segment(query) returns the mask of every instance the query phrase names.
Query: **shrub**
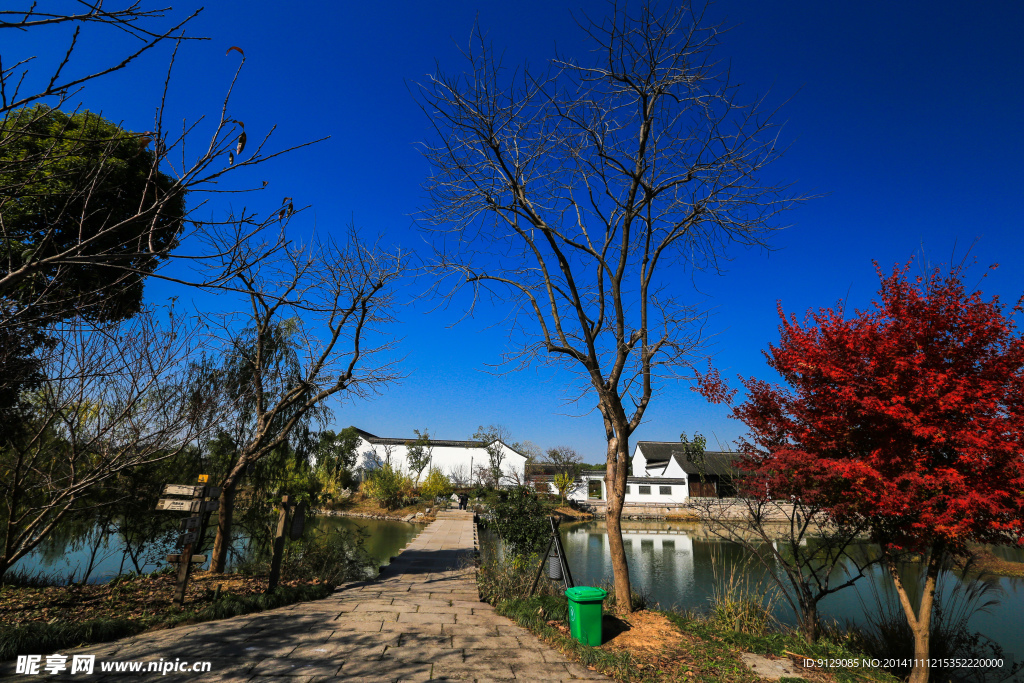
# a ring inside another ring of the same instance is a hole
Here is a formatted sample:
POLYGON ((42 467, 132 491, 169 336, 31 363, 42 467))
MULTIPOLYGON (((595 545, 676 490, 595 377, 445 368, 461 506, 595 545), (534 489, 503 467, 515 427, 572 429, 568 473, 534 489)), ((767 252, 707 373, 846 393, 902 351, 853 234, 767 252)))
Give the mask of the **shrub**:
POLYGON ((430 500, 435 500, 442 497, 447 498, 451 496, 454 490, 453 486, 449 478, 442 472, 439 469, 431 468, 421 488, 421 493, 430 500))
POLYGON ((410 478, 399 469, 386 462, 383 466, 370 472, 367 479, 363 485, 363 491, 367 496, 376 500, 384 507, 389 510, 396 509, 412 497, 413 491, 413 486, 410 478))
MULTIPOLYGON (((482 600, 491 604, 497 604, 502 601, 527 598, 542 560, 540 553, 503 554, 499 544, 493 535, 487 534, 480 538, 481 546, 480 561, 477 576, 478 587, 482 600)), ((544 574, 538 582, 536 595, 561 595, 560 583, 554 583, 546 578, 546 566, 544 574)))
POLYGON ((491 524, 504 543, 506 551, 511 555, 543 552, 550 537, 550 527, 544 507, 534 490, 524 486, 520 486, 498 492, 498 500, 493 504, 491 524))

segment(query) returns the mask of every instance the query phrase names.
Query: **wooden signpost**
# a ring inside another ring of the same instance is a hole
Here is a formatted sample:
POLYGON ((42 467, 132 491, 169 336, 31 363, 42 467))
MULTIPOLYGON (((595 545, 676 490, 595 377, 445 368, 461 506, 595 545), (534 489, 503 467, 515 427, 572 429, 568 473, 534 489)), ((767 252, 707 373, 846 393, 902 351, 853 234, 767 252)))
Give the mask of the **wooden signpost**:
POLYGON ((219 500, 209 500, 220 496, 220 487, 204 485, 209 475, 199 475, 199 485, 186 485, 166 484, 161 494, 168 496, 188 496, 188 499, 172 498, 160 498, 156 506, 156 510, 191 512, 191 516, 183 520, 180 527, 182 532, 178 542, 183 546, 180 554, 168 554, 166 558, 168 562, 178 564, 177 584, 172 604, 180 609, 184 604, 187 583, 193 564, 203 563, 207 559, 206 555, 195 554, 200 548, 205 532, 206 524, 210 513, 219 510, 219 500))
POLYGON ((273 548, 267 593, 275 588, 279 580, 281 563, 287 534, 293 540, 298 540, 304 531, 306 506, 305 502, 301 502, 296 505, 291 502, 290 496, 283 494, 281 508, 273 548), (289 511, 293 511, 291 525, 288 524, 289 511))

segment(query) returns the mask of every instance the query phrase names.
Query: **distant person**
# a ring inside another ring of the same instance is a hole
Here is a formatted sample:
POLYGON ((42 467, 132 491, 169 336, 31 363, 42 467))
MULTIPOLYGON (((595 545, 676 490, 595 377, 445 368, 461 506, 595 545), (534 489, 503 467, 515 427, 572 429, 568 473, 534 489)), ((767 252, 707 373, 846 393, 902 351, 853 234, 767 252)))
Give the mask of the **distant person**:
POLYGON ((461 493, 459 496, 459 509, 464 510, 468 509, 468 500, 469 496, 465 493, 461 493))

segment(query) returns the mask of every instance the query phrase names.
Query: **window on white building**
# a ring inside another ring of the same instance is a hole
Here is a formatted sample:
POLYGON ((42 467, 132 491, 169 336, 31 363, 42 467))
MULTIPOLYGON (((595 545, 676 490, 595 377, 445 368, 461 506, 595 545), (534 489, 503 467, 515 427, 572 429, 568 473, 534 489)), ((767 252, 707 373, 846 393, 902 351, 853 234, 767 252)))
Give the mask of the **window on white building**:
POLYGON ((672 493, 672 487, 670 486, 661 486, 660 485, 659 490, 660 495, 671 495, 672 493))
POLYGON ((639 494, 642 495, 650 495, 651 493, 651 486, 644 486, 642 485, 638 487, 639 489, 639 494))

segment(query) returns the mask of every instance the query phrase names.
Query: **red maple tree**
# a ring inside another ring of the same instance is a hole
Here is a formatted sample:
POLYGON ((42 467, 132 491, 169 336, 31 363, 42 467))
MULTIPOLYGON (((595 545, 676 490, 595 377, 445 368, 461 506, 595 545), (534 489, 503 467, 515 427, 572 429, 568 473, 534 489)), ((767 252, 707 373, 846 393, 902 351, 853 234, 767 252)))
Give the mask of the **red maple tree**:
MULTIPOLYGON (((1024 506, 1024 343, 997 297, 984 301, 980 292, 966 293, 959 268, 908 281, 909 263, 886 277, 876 265, 882 285, 873 307, 846 318, 841 307, 810 313, 802 324, 779 309, 781 340, 766 353, 769 363, 790 387, 785 388, 754 379, 742 380, 749 397, 732 411, 751 431, 741 445, 744 469, 755 474, 748 482, 748 493, 777 498, 795 497, 822 505, 838 520, 867 519, 873 540, 879 544, 915 639, 915 664, 910 683, 924 683, 928 678, 929 631, 936 582, 944 556, 965 553, 967 543, 1021 543, 1024 506), (911 553, 920 558, 924 574, 921 595, 912 597, 897 570, 897 560, 911 553)), ((704 393, 719 402, 732 397, 714 372, 704 380, 704 393)))

